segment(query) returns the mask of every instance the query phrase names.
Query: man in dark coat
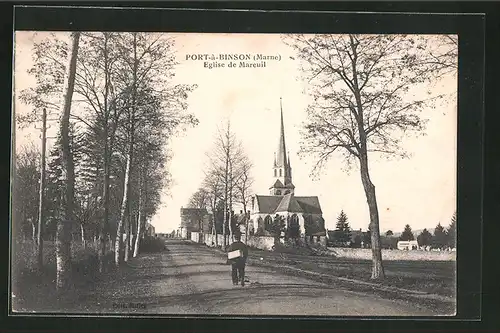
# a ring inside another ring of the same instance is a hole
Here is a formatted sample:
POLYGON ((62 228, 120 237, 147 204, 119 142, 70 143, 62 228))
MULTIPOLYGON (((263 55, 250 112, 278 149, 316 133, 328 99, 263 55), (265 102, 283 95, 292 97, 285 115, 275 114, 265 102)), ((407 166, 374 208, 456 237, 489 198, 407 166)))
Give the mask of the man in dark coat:
POLYGON ((248 249, 246 245, 241 241, 241 236, 239 233, 235 233, 234 237, 235 241, 229 246, 228 251, 229 252, 241 250, 244 256, 237 258, 229 260, 232 266, 232 277, 233 285, 237 285, 240 280, 241 282, 241 286, 245 286, 245 270, 246 260, 248 256, 248 249))

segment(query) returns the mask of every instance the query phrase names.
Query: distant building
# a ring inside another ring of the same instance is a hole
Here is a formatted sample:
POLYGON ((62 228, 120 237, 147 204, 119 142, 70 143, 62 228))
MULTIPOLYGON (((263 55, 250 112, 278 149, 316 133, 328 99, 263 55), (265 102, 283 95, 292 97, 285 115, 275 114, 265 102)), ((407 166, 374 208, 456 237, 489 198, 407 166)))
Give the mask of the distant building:
POLYGON ((145 235, 153 237, 155 237, 156 233, 155 232, 155 227, 151 224, 148 222, 147 222, 145 230, 145 235))
POLYGON ((293 238, 304 237, 312 239, 314 237, 320 237, 324 240, 326 235, 326 231, 324 226, 325 222, 322 216, 322 211, 319 200, 317 196, 295 196, 295 187, 292 181, 292 170, 289 157, 287 157, 283 117, 283 111, 281 108, 281 123, 278 149, 274 158, 274 163, 272 168, 273 182, 269 189, 271 195, 256 195, 252 197, 249 230, 249 234, 264 235, 270 236, 269 230, 276 214, 284 217, 289 235, 293 238))
POLYGON ((419 248, 419 246, 418 241, 414 240, 410 241, 398 241, 397 246, 398 250, 418 250, 419 248))
POLYGON ((179 229, 181 238, 185 238, 190 237, 190 232, 197 232, 208 233, 210 232, 209 228, 211 216, 206 209, 200 208, 180 208, 180 215, 181 221, 179 229))

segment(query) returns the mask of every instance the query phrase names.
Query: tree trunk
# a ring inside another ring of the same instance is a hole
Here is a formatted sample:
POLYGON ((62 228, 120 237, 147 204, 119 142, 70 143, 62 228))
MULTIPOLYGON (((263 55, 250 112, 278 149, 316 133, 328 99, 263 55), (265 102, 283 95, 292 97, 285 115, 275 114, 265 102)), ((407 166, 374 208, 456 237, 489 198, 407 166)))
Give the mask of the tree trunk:
POLYGON ((62 149, 63 171, 63 175, 65 172, 65 201, 64 218, 58 222, 57 230, 56 251, 56 264, 57 268, 56 285, 57 289, 61 290, 67 287, 70 281, 70 275, 71 253, 70 249, 71 243, 69 236, 71 223, 74 223, 74 214, 73 210, 74 198, 74 167, 72 154, 70 144, 69 132, 71 105, 74 87, 80 32, 72 32, 72 49, 68 69, 68 76, 67 85, 65 90, 64 105, 60 125, 62 149))
MULTIPOLYGON (((34 220, 31 224, 32 226, 32 238, 33 244, 36 248, 37 244, 37 235, 36 224, 34 220)), ((36 252, 36 249, 35 250, 36 252)))
POLYGON ((130 212, 129 212, 127 221, 126 230, 127 230, 126 235, 126 243, 125 248, 124 261, 127 262, 128 262, 130 249, 131 225, 132 220, 130 212))
MULTIPOLYGON (((212 212, 213 228, 213 233, 215 240, 214 242, 216 247, 218 246, 217 233, 217 225, 216 210, 217 198, 216 194, 214 194, 214 200, 212 208, 212 212)), ((213 192, 215 193, 215 191, 213 192)))
POLYGON ((45 108, 43 108, 42 121, 42 141, 41 158, 40 179, 39 200, 38 223, 37 246, 38 244, 38 268, 41 272, 43 268, 43 230, 45 210, 44 203, 44 198, 46 165, 45 161, 46 141, 46 127, 47 113, 45 108))
POLYGON ((83 223, 80 224, 81 232, 81 240, 84 248, 86 248, 86 242, 85 238, 84 225, 83 223))
POLYGON ((384 270, 382 262, 381 247, 379 224, 379 217, 375 191, 375 187, 371 181, 369 175, 367 154, 363 153, 360 157, 360 165, 361 177, 367 201, 369 207, 371 236, 372 260, 372 272, 371 279, 383 279, 385 276, 384 270))
POLYGON ((232 166, 232 162, 230 162, 229 177, 230 182, 229 193, 229 226, 230 236, 231 242, 234 242, 233 220, 233 208, 232 204, 233 194, 233 177, 232 166))
POLYGON ((142 200, 143 192, 142 186, 140 184, 139 192, 138 213, 137 224, 137 228, 134 247, 133 257, 137 257, 139 250, 139 246, 141 231, 141 220, 143 213, 143 204, 142 200))
POLYGON ((244 215, 245 231, 245 245, 248 241, 248 234, 249 220, 249 216, 247 215, 247 211, 245 197, 243 197, 243 206, 244 212, 243 210, 244 215))
POLYGON ((104 32, 104 53, 103 57, 104 63, 105 87, 104 98, 104 124, 103 128, 104 152, 104 173, 103 196, 103 201, 104 211, 99 233, 100 244, 100 248, 98 252, 99 270, 102 274, 104 270, 104 259, 106 255, 106 248, 107 238, 109 234, 109 202, 110 180, 110 165, 111 151, 109 143, 109 113, 108 106, 109 84, 110 86, 109 77, 108 44, 108 34, 104 32))
POLYGON ((117 228, 115 242, 115 264, 118 265, 120 264, 120 258, 121 242, 123 235, 123 231, 122 233, 123 226, 127 211, 129 192, 129 185, 131 157, 130 150, 127 158, 125 174, 124 183, 124 190, 121 208, 120 217, 117 228))
POLYGON ((120 251, 122 235, 121 234, 127 208, 129 204, 130 180, 131 165, 132 161, 134 142, 135 117, 137 85, 137 66, 138 68, 137 59, 137 33, 133 32, 134 40, 133 44, 134 54, 134 61, 132 73, 133 74, 132 103, 128 121, 129 143, 127 155, 127 161, 125 174, 123 199, 122 204, 120 218, 117 228, 117 233, 115 245, 115 264, 119 266, 120 260, 120 251))
POLYGON ((228 164, 228 160, 226 160, 225 182, 224 204, 223 219, 223 250, 224 252, 227 246, 226 233, 227 224, 228 212, 227 213, 228 207, 228 200, 227 202, 228 196, 227 176, 228 164))
POLYGON ((141 230, 141 225, 140 221, 141 215, 140 210, 137 218, 136 233, 134 241, 134 244, 133 257, 137 257, 137 256, 139 252, 139 246, 141 230))

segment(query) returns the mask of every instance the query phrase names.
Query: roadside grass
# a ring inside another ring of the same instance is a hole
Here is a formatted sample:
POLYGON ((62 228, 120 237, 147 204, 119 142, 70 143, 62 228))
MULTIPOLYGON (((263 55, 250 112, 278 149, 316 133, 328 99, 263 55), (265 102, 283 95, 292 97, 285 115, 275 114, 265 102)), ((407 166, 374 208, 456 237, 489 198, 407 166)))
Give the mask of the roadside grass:
MULTIPOLYGON (((11 277, 12 311, 17 312, 44 312, 57 311, 60 303, 73 299, 79 288, 83 288, 87 285, 95 283, 99 278, 97 252, 97 247, 90 242, 85 248, 80 242, 72 242, 71 251, 71 271, 70 286, 62 293, 58 293, 56 289, 56 267, 55 242, 45 241, 43 250, 44 262, 42 271, 38 271, 36 259, 36 249, 31 241, 16 242, 13 248, 11 266, 11 277)), ((112 269, 113 252, 108 252, 105 258, 105 265, 106 271, 111 273, 112 269)))

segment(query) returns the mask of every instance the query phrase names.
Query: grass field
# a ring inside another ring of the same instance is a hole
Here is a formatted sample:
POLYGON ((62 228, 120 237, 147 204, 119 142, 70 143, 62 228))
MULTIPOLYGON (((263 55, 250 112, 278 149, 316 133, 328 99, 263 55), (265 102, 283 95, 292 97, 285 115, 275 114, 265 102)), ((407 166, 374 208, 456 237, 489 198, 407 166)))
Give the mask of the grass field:
MULTIPOLYGON (((384 267, 386 278, 381 284, 385 286, 407 289, 425 293, 441 295, 447 297, 454 297, 456 284, 455 279, 456 263, 453 261, 384 261, 384 267)), ((310 256, 306 255, 263 251, 265 250, 251 249, 249 256, 250 261, 259 264, 289 266, 302 270, 325 274, 343 278, 372 282, 370 278, 372 264, 370 260, 348 259, 338 258, 330 256, 310 256)))

